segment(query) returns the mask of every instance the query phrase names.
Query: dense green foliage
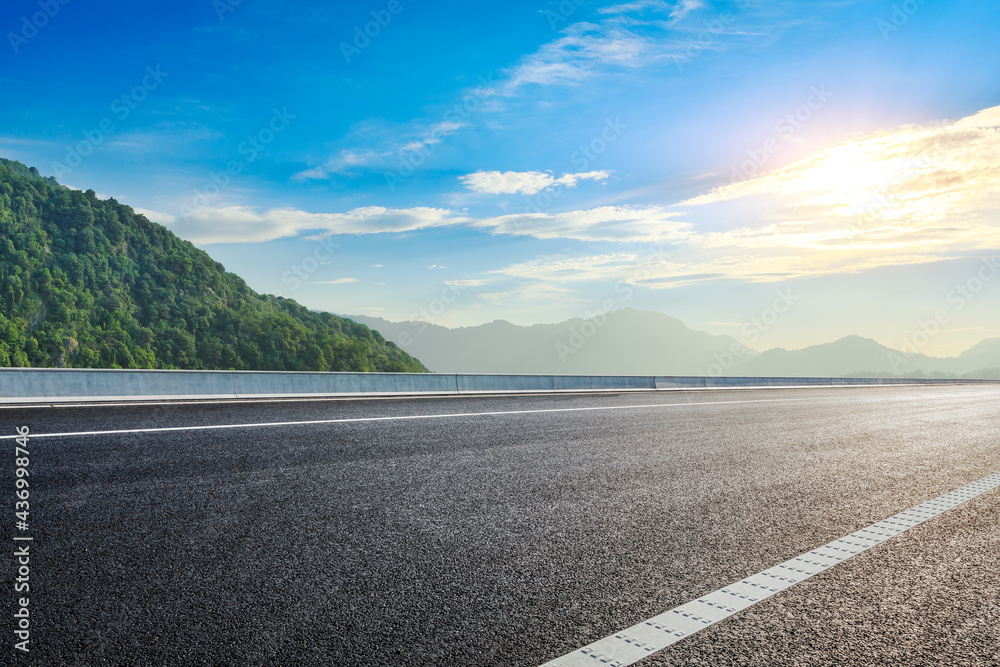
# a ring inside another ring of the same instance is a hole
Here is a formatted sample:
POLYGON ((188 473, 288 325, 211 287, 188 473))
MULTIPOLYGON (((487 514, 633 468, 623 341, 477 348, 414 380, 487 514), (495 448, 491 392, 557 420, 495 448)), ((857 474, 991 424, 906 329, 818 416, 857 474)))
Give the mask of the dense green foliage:
POLYGON ((19 163, 0 159, 0 366, 53 366, 106 368, 152 368, 352 371, 427 371, 419 362, 366 326, 326 313, 312 312, 292 300, 254 293, 239 276, 229 273, 204 252, 111 198, 101 202, 90 189, 86 193, 68 189, 19 163))

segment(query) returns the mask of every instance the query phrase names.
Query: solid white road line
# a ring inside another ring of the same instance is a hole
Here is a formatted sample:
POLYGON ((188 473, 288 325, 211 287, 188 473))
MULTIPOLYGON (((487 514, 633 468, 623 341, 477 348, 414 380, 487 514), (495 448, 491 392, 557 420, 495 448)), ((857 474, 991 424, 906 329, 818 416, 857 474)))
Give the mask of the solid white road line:
POLYGON ((804 554, 647 620, 546 663, 541 667, 621 667, 632 664, 802 581, 967 501, 1000 486, 1000 471, 864 528, 804 554))
MULTIPOLYGON (((622 406, 600 406, 507 411, 456 413, 375 417, 342 418, 321 420, 293 421, 215 425, 146 428, 54 433, 39 433, 30 435, 32 439, 77 436, 134 434, 229 429, 260 427, 270 427, 370 422, 475 417, 589 411, 679 407, 717 405, 812 401, 817 400, 827 400, 829 397, 804 397, 800 398, 696 402, 657 404, 645 404, 622 406)), ((12 435, 1 435, 0 440, 14 439, 22 436, 12 435)))

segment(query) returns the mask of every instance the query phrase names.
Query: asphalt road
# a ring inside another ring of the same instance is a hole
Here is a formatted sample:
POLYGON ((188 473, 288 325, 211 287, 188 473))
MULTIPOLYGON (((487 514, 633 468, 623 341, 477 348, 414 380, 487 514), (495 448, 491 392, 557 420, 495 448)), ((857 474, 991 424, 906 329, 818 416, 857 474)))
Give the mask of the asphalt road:
MULTIPOLYGON (((429 418, 51 437, 31 439, 31 651, 26 657, 13 649, 14 559, 9 555, 4 665, 537 665, 942 494, 1000 470, 1000 386, 929 386, 508 397, 479 397, 0 409, 1 436, 27 424, 32 434, 434 415, 429 418)), ((986 493, 648 658, 641 665, 1000 665, 1000 490, 986 493)), ((13 515, 13 440, 6 440, 4 492, 13 515)))

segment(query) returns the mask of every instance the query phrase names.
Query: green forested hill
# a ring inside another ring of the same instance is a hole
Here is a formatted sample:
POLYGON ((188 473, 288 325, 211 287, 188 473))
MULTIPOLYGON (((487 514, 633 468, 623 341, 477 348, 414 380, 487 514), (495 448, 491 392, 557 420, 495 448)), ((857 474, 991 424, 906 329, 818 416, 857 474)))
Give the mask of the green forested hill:
POLYGON ((94 193, 71 190, 19 163, 0 159, 0 366, 54 366, 108 368, 154 368, 353 371, 427 371, 419 362, 363 325, 328 314, 312 312, 290 299, 258 294, 199 249, 113 199, 101 202, 94 193))

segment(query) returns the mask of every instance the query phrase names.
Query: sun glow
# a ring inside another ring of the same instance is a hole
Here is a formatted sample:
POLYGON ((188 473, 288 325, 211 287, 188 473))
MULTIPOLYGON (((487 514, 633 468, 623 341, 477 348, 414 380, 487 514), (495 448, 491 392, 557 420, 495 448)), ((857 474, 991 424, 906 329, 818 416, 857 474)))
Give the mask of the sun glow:
POLYGON ((993 203, 1000 190, 1000 107, 994 107, 954 123, 927 128, 905 128, 890 134, 867 137, 831 146, 795 163, 750 180, 725 186, 681 203, 685 205, 702 205, 760 195, 774 195, 797 216, 806 216, 814 223, 830 218, 861 218, 859 226, 902 225, 914 228, 947 220, 960 221, 962 216, 993 203))

